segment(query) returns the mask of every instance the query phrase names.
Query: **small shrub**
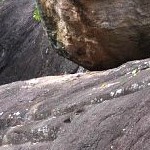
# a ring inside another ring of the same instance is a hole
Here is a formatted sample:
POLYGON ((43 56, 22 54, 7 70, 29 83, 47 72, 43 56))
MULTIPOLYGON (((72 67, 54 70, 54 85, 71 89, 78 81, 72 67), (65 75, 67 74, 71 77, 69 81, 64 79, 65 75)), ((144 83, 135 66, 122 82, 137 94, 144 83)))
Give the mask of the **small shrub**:
POLYGON ((33 13, 33 17, 36 21, 41 22, 41 18, 39 10, 37 6, 36 6, 33 13))

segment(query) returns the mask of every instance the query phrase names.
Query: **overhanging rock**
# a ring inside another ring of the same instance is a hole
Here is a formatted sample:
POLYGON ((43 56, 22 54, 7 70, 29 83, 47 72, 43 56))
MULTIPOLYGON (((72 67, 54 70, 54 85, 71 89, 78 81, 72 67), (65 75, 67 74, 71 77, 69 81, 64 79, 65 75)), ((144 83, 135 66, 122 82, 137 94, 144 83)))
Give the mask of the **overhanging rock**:
POLYGON ((41 9, 43 17, 47 30, 50 40, 54 48, 62 55, 87 68, 91 70, 101 70, 110 68, 115 67, 121 64, 130 60, 139 59, 145 58, 150 56, 150 1, 148 0, 140 1, 142 0, 114 0, 116 1, 108 0, 107 1, 101 0, 62 0, 37 0, 38 4, 41 9))

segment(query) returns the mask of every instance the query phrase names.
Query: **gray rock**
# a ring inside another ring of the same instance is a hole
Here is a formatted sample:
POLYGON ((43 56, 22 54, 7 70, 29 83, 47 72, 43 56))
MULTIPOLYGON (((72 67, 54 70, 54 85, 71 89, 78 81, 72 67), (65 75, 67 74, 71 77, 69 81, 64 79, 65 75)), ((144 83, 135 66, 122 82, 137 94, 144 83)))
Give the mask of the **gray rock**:
POLYGON ((45 33, 41 24, 33 19, 33 13, 35 6, 35 2, 32 0, 5 0, 0 2, 0 84, 8 83, 13 81, 29 79, 42 76, 51 75, 57 75, 67 73, 75 73, 78 69, 78 65, 75 64, 62 57, 58 56, 57 54, 50 46, 47 35, 45 33))
POLYGON ((51 76, 24 81, 17 82, 0 86, 0 150, 48 150, 128 150, 149 150, 150 146, 150 129, 150 80, 150 59, 145 60, 129 62, 117 68, 101 72, 94 72, 80 73, 71 75, 55 76, 51 76))

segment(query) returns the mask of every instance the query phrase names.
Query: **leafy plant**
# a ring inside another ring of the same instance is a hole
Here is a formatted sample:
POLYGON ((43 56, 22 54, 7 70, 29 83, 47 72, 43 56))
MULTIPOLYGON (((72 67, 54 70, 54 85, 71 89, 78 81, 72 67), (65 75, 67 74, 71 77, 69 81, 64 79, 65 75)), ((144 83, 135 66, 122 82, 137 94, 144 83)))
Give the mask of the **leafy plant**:
POLYGON ((39 10, 37 6, 36 6, 33 13, 33 17, 36 21, 40 22, 41 20, 41 18, 39 10))

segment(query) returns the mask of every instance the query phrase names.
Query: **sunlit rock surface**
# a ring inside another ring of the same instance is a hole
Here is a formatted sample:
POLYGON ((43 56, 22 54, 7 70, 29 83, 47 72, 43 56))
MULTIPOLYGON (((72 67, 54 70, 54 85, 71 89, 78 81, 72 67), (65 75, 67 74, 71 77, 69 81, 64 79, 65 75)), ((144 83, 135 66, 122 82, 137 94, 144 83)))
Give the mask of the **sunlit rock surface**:
POLYGON ((75 64, 57 55, 55 51, 51 48, 46 35, 41 24, 33 19, 33 13, 35 6, 35 0, 0 0, 0 84, 8 83, 13 81, 22 80, 43 76, 48 75, 57 75, 67 73, 75 73, 78 69, 78 65, 75 64))
POLYGON ((22 81, 0 86, 0 150, 80 150, 149 150, 150 146, 150 95, 150 59, 145 60, 129 62, 117 68, 102 72, 96 72, 80 73, 72 75, 55 76, 39 78, 26 81, 22 81))
POLYGON ((44 21, 47 28, 47 32, 49 36, 50 40, 54 47, 60 54, 89 69, 94 70, 101 70, 110 68, 115 67, 121 64, 130 60, 139 59, 145 58, 150 56, 150 0, 84 0, 37 0, 42 12, 44 21))

